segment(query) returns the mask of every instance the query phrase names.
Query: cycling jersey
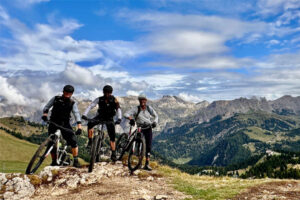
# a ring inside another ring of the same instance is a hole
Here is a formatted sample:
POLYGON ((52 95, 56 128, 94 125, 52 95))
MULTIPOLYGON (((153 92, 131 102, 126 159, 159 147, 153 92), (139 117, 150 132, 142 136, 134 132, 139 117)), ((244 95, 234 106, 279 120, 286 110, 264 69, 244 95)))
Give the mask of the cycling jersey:
POLYGON ((158 116, 156 112, 152 107, 147 105, 147 108, 144 110, 140 109, 140 113, 139 110, 139 106, 133 108, 124 114, 125 117, 127 118, 132 117, 136 119, 136 123, 139 125, 147 124, 151 125, 154 120, 154 122, 158 123, 158 116), (152 120, 153 118, 153 121, 152 120))
POLYGON ((43 110, 43 113, 48 113, 51 107, 52 107, 51 116, 50 115, 50 120, 57 122, 63 121, 64 122, 69 122, 71 117, 71 111, 75 117, 77 124, 79 124, 81 123, 81 119, 77 104, 73 99, 69 98, 65 98, 62 96, 55 96, 47 103, 43 110))
POLYGON ((98 105, 98 111, 97 115, 100 119, 105 120, 112 120, 115 114, 117 113, 118 119, 120 119, 122 118, 122 114, 119 103, 115 97, 111 95, 106 102, 104 96, 96 98, 88 107, 83 114, 83 115, 87 116, 87 115, 91 109, 98 105))

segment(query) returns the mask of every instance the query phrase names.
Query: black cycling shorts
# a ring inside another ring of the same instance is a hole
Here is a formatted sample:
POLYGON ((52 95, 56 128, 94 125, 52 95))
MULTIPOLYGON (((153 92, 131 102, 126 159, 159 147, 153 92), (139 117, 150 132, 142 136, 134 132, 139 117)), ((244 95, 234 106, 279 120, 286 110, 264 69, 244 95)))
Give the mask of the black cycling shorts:
POLYGON ((152 132, 152 128, 150 128, 142 130, 143 135, 144 134, 146 145, 146 158, 149 158, 150 156, 152 145, 152 139, 153 135, 152 132))
MULTIPOLYGON (((75 134, 70 133, 64 130, 61 130, 62 136, 67 142, 67 144, 71 146, 72 148, 76 148, 78 146, 77 143, 77 139, 75 135, 75 134)), ((58 128, 54 125, 50 123, 48 129, 48 134, 50 135, 55 133, 58 128)), ((69 123, 55 123, 62 126, 67 129, 69 129, 73 131, 72 128, 69 123)))
MULTIPOLYGON (((110 137, 110 141, 113 142, 115 142, 115 124, 113 120, 114 119, 111 119, 107 120, 102 120, 107 122, 106 125, 109 137, 110 137)), ((94 126, 98 124, 98 122, 97 121, 95 122, 89 122, 88 125, 88 129, 92 129, 94 126)), ((99 117, 97 116, 93 118, 95 120, 99 120, 99 117)))

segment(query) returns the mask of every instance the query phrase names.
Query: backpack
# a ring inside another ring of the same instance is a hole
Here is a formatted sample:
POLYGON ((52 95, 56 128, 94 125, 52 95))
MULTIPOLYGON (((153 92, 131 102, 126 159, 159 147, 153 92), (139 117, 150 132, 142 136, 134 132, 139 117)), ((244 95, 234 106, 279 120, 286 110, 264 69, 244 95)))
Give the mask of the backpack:
MULTIPOLYGON (((135 117, 135 121, 136 121, 138 116, 140 113, 142 109, 141 110, 141 106, 136 106, 138 107, 138 111, 135 117)), ((146 104, 146 108, 148 112, 152 115, 154 114, 150 111, 150 107, 147 105, 146 104)))

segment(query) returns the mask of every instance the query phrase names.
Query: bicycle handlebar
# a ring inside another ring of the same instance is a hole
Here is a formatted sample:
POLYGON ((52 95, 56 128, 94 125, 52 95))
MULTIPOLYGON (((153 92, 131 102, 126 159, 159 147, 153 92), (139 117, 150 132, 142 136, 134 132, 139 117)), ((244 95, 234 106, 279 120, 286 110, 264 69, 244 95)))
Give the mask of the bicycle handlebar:
POLYGON ((65 128, 65 127, 59 125, 52 121, 47 121, 48 124, 52 124, 56 126, 58 128, 70 133, 75 134, 75 132, 73 130, 65 128))
MULTIPOLYGON (((151 124, 149 124, 143 123, 145 124, 141 124, 137 125, 138 128, 145 129, 151 128, 151 124)), ((135 125, 132 126, 131 124, 130 127, 134 127, 135 125)))
POLYGON ((89 122, 100 124, 112 123, 112 121, 105 121, 96 119, 92 119, 88 118, 87 119, 83 119, 89 122))

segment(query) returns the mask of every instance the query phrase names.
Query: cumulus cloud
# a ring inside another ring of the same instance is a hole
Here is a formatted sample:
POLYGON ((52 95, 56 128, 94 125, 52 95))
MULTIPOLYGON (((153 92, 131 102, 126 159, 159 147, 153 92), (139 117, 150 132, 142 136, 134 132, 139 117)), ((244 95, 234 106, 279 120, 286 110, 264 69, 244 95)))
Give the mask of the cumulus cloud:
POLYGON ((66 81, 70 81, 72 83, 76 84, 89 85, 93 85, 97 84, 97 79, 89 69, 83 68, 71 62, 68 62, 66 67, 62 74, 66 81))
MULTIPOLYGON (((111 40, 103 41, 78 40, 71 35, 79 29, 84 28, 83 24, 71 19, 61 21, 57 23, 35 24, 30 27, 18 20, 13 18, 0 5, 0 26, 5 28, 11 35, 7 38, 0 38, 0 73, 2 90, 0 96, 1 101, 7 101, 21 104, 34 102, 45 103, 54 95, 60 93, 64 84, 72 84, 76 87, 75 97, 94 99, 102 94, 102 87, 106 84, 113 85, 115 96, 136 95, 143 91, 151 98, 156 98, 166 94, 178 95, 182 98, 194 101, 238 98, 239 96, 250 97, 254 95, 275 98, 285 94, 296 95, 300 93, 299 83, 300 77, 300 52, 286 54, 284 53, 267 56, 259 59, 238 58, 233 55, 230 44, 249 45, 259 42, 271 46, 280 46, 284 44, 280 37, 299 31, 286 25, 297 19, 296 3, 287 4, 280 0, 274 2, 268 1, 259 1, 278 13, 275 22, 264 22, 259 20, 247 21, 232 17, 197 14, 184 14, 153 12, 125 12, 118 15, 142 32, 136 41, 111 40), (131 60, 136 59, 140 66, 135 65, 131 66, 131 60), (144 54, 149 65, 145 65, 143 58, 144 54), (284 15, 279 14, 283 9, 284 15), (153 60, 149 61, 149 54, 153 60), (12 91, 11 95, 6 91, 12 91)), ((294 38, 293 43, 300 42, 294 38)))
POLYGON ((138 96, 141 92, 130 90, 129 89, 126 93, 127 96, 138 96))
POLYGON ((30 69, 28 70, 62 71, 65 67, 65 62, 70 61, 77 62, 101 60, 108 68, 113 67, 117 67, 122 60, 126 60, 134 57, 138 54, 143 52, 132 42, 124 41, 100 41, 76 40, 70 35, 75 31, 84 26, 73 19, 63 19, 60 23, 52 24, 37 24, 32 28, 27 27, 24 23, 16 19, 11 18, 0 6, 0 17, 4 19, 0 23, 11 32, 12 39, 8 39, 0 38, 0 46, 3 52, 10 52, 10 54, 0 56, 1 63, 1 67, 7 70, 19 70, 30 69))
POLYGON ((133 25, 148 32, 148 34, 140 39, 140 46, 144 47, 150 52, 157 53, 166 57, 159 57, 160 60, 148 62, 152 65, 159 66, 182 68, 226 69, 241 68, 252 64, 252 60, 245 58, 236 58, 230 55, 230 49, 227 44, 229 42, 234 42, 238 40, 240 45, 245 44, 249 44, 264 40, 268 37, 278 36, 279 37, 293 32, 293 30, 286 28, 278 28, 273 24, 260 21, 244 21, 239 19, 217 16, 194 15, 190 14, 185 15, 173 13, 153 12, 148 12, 144 13, 138 12, 120 12, 119 17, 124 18, 133 25))
POLYGON ((202 101, 204 100, 199 97, 195 95, 191 95, 187 93, 182 92, 178 94, 179 97, 186 101, 197 103, 202 101))
POLYGON ((18 89, 8 83, 6 78, 0 76, 0 97, 1 101, 5 100, 5 103, 9 104, 26 105, 30 103, 28 99, 26 98, 21 94, 20 93, 18 89))

